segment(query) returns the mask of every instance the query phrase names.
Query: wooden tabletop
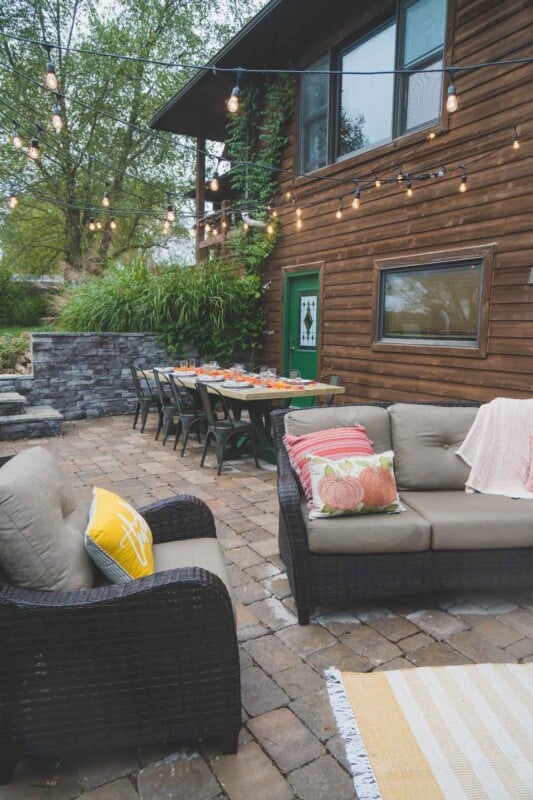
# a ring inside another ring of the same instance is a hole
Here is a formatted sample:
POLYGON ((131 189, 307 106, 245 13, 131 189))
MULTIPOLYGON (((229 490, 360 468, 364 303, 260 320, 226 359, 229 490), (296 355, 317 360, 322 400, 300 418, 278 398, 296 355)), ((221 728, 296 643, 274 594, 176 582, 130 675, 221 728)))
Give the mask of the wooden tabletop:
MULTIPOLYGON (((216 381, 210 382, 205 380, 205 385, 214 387, 226 397, 239 400, 244 402, 302 397, 337 395, 345 394, 345 388, 341 386, 334 386, 317 382, 290 385, 286 388, 279 388, 262 385, 256 385, 240 388, 229 388, 224 385, 224 381, 216 381)), ((186 387, 193 388, 201 376, 186 377, 176 370, 174 374, 179 378, 186 387)), ((287 382, 280 377, 279 381, 287 382)), ((229 376, 226 380, 233 380, 229 376)), ((164 378, 164 373, 159 374, 164 378)))

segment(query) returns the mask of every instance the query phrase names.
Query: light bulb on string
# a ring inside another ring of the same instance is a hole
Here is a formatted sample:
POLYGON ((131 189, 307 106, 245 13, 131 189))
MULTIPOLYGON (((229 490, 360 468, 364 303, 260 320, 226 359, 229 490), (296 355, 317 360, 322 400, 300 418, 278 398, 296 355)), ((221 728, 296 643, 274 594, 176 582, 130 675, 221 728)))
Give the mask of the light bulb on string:
POLYGON ((408 181, 406 185, 406 193, 407 197, 412 197, 413 195, 413 189, 411 181, 408 181))
POLYGON ((39 141, 35 137, 31 139, 30 145, 28 151, 28 155, 31 159, 36 160, 39 158, 40 154, 39 141))
POLYGON ((512 141, 512 145, 513 149, 517 150, 520 148, 520 144, 519 137, 517 132, 516 125, 513 125, 512 141))
POLYGON ((88 226, 89 231, 94 232, 96 229, 96 224, 94 219, 95 218, 91 216, 89 219, 88 226))
POLYGON ((303 215, 303 209, 300 207, 296 207, 296 209, 295 211, 297 219, 302 219, 303 215))
POLYGON ((223 216, 221 223, 221 227, 223 231, 226 231, 228 227, 228 223, 226 218, 224 217, 223 216))
POLYGON ((98 218, 96 221, 96 228, 97 230, 101 230, 102 228, 102 224, 100 220, 98 218))
POLYGON ((168 218, 163 221, 163 229, 164 233, 169 233, 171 225, 169 220, 168 218))
POLYGON ((51 60, 51 54, 52 46, 46 43, 42 45, 47 52, 48 60, 46 68, 45 83, 48 89, 54 91, 58 88, 58 84, 56 72, 55 67, 51 60))
POLYGON ((61 110, 57 102, 52 109, 52 125, 58 134, 62 130, 63 122, 61 114, 61 110))
POLYGON ((458 104, 455 83, 455 73, 452 69, 449 74, 450 74, 450 85, 448 86, 447 95, 446 109, 448 113, 455 113, 458 108, 458 104))
POLYGON ((17 123, 13 120, 13 126, 14 128, 12 137, 12 141, 15 148, 20 149, 23 145, 23 141, 19 133, 17 123))
POLYGON ((343 203, 341 198, 339 201, 339 205, 335 213, 335 216, 337 220, 338 220, 342 219, 343 213, 343 203))
POLYGON ((272 236, 274 233, 274 225, 271 223, 273 222, 269 222, 266 227, 266 231, 269 236, 272 236))
POLYGON ((243 229, 244 233, 248 233, 250 228, 249 223, 245 221, 243 225, 243 229))
POLYGON ((397 176, 397 182, 399 183, 403 182, 404 178, 404 176, 403 172, 399 172, 397 176))
MULTIPOLYGON (((102 206, 106 208, 109 208, 111 204, 111 199, 109 191, 106 189, 103 194, 102 199, 102 206)), ((107 181, 106 184, 107 186, 107 181)))
POLYGON ((213 228, 213 235, 214 237, 218 236, 218 232, 219 233, 217 228, 215 228, 217 227, 213 228))
POLYGON ((461 167, 464 171, 462 175, 460 184, 459 189, 459 191, 463 193, 466 192, 467 188, 467 176, 466 169, 462 164, 461 167))
POLYGON ((352 208, 356 210, 360 208, 360 198, 361 194, 360 189, 356 189, 353 200, 352 201, 352 208))
POLYGON ((209 185, 210 190, 213 192, 218 192, 220 188, 218 164, 214 171, 211 179, 209 185))
POLYGON ((375 182, 375 186, 376 188, 380 188, 382 184, 382 183, 379 177, 377 176, 376 175, 375 182))
POLYGON ((11 187, 9 201, 8 200, 10 209, 14 209, 18 204, 18 199, 16 195, 15 191, 13 187, 11 187))
POLYGON ((166 221, 170 222, 174 222, 176 217, 175 218, 175 213, 172 205, 168 203, 167 208, 166 221))
POLYGON ((235 86, 233 87, 230 98, 228 100, 226 105, 229 112, 233 114, 239 112, 240 99, 240 78, 241 70, 237 70, 237 81, 235 86))
POLYGON ((278 212, 276 208, 272 209, 272 217, 275 219, 279 218, 278 217, 278 212))
POLYGON ((303 226, 303 220, 300 218, 298 218, 296 224, 297 230, 302 230, 303 226))
POLYGON ((430 141, 434 140, 437 136, 437 135, 436 131, 430 131, 426 137, 428 141, 430 141))
POLYGON ((117 224, 114 218, 115 217, 111 217, 109 221, 109 227, 111 231, 115 231, 117 226, 117 224))
POLYGON ((207 223, 206 221, 205 226, 205 232, 208 236, 211 231, 211 226, 208 221, 207 223))

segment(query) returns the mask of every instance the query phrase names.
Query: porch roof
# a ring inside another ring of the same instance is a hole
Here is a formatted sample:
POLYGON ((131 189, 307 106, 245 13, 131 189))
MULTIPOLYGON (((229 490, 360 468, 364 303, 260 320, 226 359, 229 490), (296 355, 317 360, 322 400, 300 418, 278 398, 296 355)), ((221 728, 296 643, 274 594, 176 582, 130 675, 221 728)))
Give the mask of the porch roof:
MULTIPOLYGON (((332 7, 330 0, 269 0, 271 1, 208 62, 209 68, 234 67, 265 69, 290 68, 298 65, 298 56, 323 35, 325 18, 331 17, 332 7)), ((232 73, 214 73, 211 69, 198 71, 167 104, 157 111, 148 124, 155 129, 214 140, 223 141, 226 116, 226 101, 237 76, 232 73)), ((354 7, 353 0, 338 0, 335 4, 335 17, 354 7)))

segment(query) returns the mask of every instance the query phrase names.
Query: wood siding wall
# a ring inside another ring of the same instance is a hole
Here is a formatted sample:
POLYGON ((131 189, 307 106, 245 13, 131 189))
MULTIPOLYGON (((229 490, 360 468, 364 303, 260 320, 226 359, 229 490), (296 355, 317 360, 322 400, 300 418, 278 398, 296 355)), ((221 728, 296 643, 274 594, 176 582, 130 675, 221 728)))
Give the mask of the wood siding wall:
MULTIPOLYGON (((442 125, 448 132, 430 142, 420 132, 320 171, 336 178, 354 177, 373 170, 389 177, 394 164, 402 164, 403 170, 416 172, 427 165, 468 165, 468 192, 458 193, 460 170, 448 171, 443 179, 416 184, 413 198, 407 198, 402 190, 391 185, 366 191, 359 211, 347 208, 341 221, 335 219, 339 186, 309 177, 296 180, 295 189, 304 206, 319 200, 323 201, 305 210, 303 231, 296 231, 294 210, 282 198, 291 180, 281 180, 279 196, 281 237, 265 271, 265 280, 272 282, 266 296, 267 330, 261 361, 282 367, 283 276, 285 268, 323 262, 321 373, 339 371, 347 390, 346 400, 394 400, 471 399, 485 402, 496 396, 527 397, 533 394, 533 285, 527 283, 533 263, 533 64, 498 67, 461 74, 456 79, 460 109, 453 115, 443 114, 442 125), (440 354, 437 347, 428 355, 395 351, 373 351, 374 261, 381 258, 495 244, 490 298, 486 357, 440 354), (523 138, 519 151, 511 149, 511 128, 516 122, 523 138)), ((458 65, 532 56, 533 0, 458 0, 452 4, 446 62, 458 65)), ((296 167, 296 128, 293 120, 282 166, 290 170, 296 167)), ((347 33, 338 29, 334 35, 309 51, 305 64, 347 33)))

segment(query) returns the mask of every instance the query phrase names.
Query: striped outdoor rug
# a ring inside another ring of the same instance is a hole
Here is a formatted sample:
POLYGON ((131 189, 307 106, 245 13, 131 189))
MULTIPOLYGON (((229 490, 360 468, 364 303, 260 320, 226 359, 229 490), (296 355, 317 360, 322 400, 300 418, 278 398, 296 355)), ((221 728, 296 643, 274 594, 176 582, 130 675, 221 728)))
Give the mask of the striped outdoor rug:
POLYGON ((491 664, 421 668, 368 674, 328 671, 328 691, 339 729, 343 736, 359 800, 519 800, 533 800, 533 663, 525 664, 491 664))

